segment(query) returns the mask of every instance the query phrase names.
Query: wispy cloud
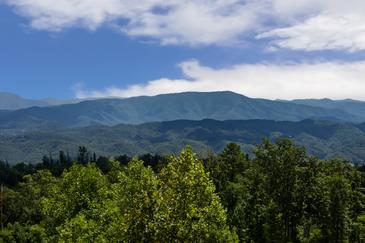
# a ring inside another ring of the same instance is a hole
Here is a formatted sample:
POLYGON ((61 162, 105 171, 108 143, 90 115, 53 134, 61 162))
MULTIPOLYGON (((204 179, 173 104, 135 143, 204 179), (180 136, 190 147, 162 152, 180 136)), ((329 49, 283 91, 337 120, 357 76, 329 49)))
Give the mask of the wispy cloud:
POLYGON ((181 69, 186 78, 184 79, 169 79, 165 78, 157 80, 150 81, 144 84, 138 84, 123 88, 111 87, 101 91, 92 91, 86 90, 79 86, 75 93, 77 98, 98 97, 128 97, 144 95, 151 95, 189 91, 223 91, 228 90, 243 94, 252 97, 258 97, 274 99, 315 98, 325 98, 323 97, 338 99, 350 98, 365 100, 365 96, 364 92, 365 88, 365 61, 348 63, 334 62, 278 64, 269 64, 265 63, 255 64, 243 64, 221 69, 216 69, 202 65, 196 61, 192 60, 180 64, 181 69))
POLYGON ((190 45, 235 43, 240 41, 240 35, 255 27, 259 21, 260 16, 265 10, 265 0, 248 1, 230 0, 108 0, 101 1, 97 0, 57 0, 57 4, 51 0, 2 0, 15 9, 17 13, 30 19, 30 24, 34 29, 53 31, 60 31, 67 28, 76 27, 81 27, 94 30, 103 25, 111 25, 120 32, 133 37, 148 37, 158 40, 162 44, 186 44, 190 45))
POLYGON ((325 13, 308 19, 303 22, 295 24, 289 27, 279 28, 268 31, 257 35, 257 39, 272 38, 272 40, 273 47, 287 48, 295 50, 313 51, 326 50, 344 50, 350 52, 365 50, 365 16, 362 14, 357 14, 337 15, 330 13, 325 13))
POLYGON ((105 25, 113 26, 118 31, 132 37, 146 37, 151 38, 165 45, 207 45, 211 44, 230 45, 244 42, 247 38, 257 36, 257 38, 266 39, 279 48, 299 49, 308 51, 329 49, 334 50, 356 51, 365 49, 365 0, 298 0, 292 1, 286 0, 136 0, 57 0, 56 4, 54 0, 1 0, 6 4, 14 8, 15 12, 29 19, 31 27, 41 30, 54 31, 61 31, 68 28, 79 27, 93 30, 105 25))
POLYGON ((274 47, 285 48, 296 50, 312 51, 329 50, 342 50, 350 52, 365 50, 365 1, 361 0, 298 0, 294 1, 280 0, 274 0, 275 5, 278 12, 287 17, 281 26, 271 28, 257 35, 259 39, 271 38, 274 47))

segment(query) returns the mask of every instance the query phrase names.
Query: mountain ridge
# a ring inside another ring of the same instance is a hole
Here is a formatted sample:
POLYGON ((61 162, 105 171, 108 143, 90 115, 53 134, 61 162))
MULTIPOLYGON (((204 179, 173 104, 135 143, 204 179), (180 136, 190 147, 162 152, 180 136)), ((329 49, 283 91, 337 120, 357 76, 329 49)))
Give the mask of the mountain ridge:
POLYGON ((78 102, 78 100, 77 99, 67 100, 62 100, 53 98, 35 99, 30 99, 24 98, 16 94, 8 92, 0 92, 0 110, 13 110, 24 109, 36 106, 42 107, 58 105, 78 102))
POLYGON ((235 120, 262 119, 284 121, 299 121, 305 119, 311 119, 332 120, 344 122, 361 122, 365 120, 353 114, 337 109, 332 109, 292 103, 262 99, 255 99, 231 92, 226 91, 224 92, 190 92, 171 94, 166 94, 155 96, 144 96, 120 99, 111 98, 82 101, 74 104, 64 104, 55 106, 41 107, 34 107, 7 112, 0 112, 0 129, 44 129, 48 127, 52 129, 59 127, 82 127, 96 125, 116 125, 121 123, 128 124, 140 124, 148 122, 168 121, 181 119, 196 120, 208 119, 223 120, 235 120))
POLYGON ((290 102, 298 104, 302 104, 307 105, 329 109, 337 108, 347 112, 347 113, 361 117, 363 119, 365 119, 365 102, 356 100, 349 99, 341 100, 321 99, 315 100, 317 99, 297 99, 290 101, 290 102))
POLYGON ((199 154, 206 155, 208 151, 220 151, 228 142, 235 142, 241 145, 245 152, 250 153, 256 144, 261 143, 262 139, 267 138, 273 141, 283 137, 292 139, 294 142, 307 148, 309 153, 323 159, 338 157, 343 157, 354 163, 364 163, 365 153, 365 124, 338 123, 333 121, 323 121, 305 120, 296 122, 288 121, 253 120, 234 120, 220 121, 209 119, 199 121, 181 120, 147 123, 136 125, 121 124, 114 126, 96 126, 76 128, 71 128, 49 131, 35 131, 17 135, 0 135, 0 159, 5 159, 12 163, 21 162, 28 162, 35 163, 40 161, 43 155, 52 154, 56 157, 59 150, 67 151, 75 155, 79 146, 85 146, 91 151, 101 155, 113 156, 121 154, 133 155, 147 153, 154 153, 165 154, 178 153, 181 148, 188 144, 192 146, 199 154))

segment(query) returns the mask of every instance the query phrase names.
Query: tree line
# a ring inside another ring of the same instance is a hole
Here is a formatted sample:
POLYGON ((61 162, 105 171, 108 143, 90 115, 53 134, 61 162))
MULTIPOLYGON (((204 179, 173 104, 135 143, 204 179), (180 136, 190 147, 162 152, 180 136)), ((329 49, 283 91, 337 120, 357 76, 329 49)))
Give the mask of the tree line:
POLYGON ((61 151, 57 159, 47 155, 39 165, 18 164, 10 167, 6 162, 0 162, 0 175, 1 183, 5 184, 1 194, 1 219, 0 242, 334 242, 365 242, 365 168, 353 165, 341 159, 321 160, 307 155, 305 149, 297 146, 287 139, 282 139, 272 143, 266 140, 256 147, 252 158, 245 154, 237 144, 231 143, 219 154, 212 154, 203 159, 198 158, 191 148, 187 147, 177 156, 162 156, 149 154, 132 158, 126 155, 118 156, 112 159, 89 153, 85 147, 80 147, 77 158, 71 159, 69 155, 61 151))
MULTIPOLYGON (((90 163, 93 163, 104 173, 110 172, 111 166, 110 159, 117 161, 122 165, 127 165, 132 159, 132 157, 125 154, 119 155, 112 158, 104 156, 98 155, 94 152, 90 151, 84 146, 79 146, 77 155, 73 157, 69 152, 59 151, 57 156, 51 154, 44 155, 41 162, 37 164, 31 164, 22 162, 11 166, 7 161, 0 160, 0 183, 12 187, 23 181, 24 183, 24 176, 29 175, 41 170, 47 170, 54 176, 58 177, 62 174, 64 170, 69 168, 75 164, 86 165, 90 163)), ((155 172, 157 170, 167 163, 167 156, 163 156, 158 154, 152 154, 149 153, 137 156, 139 160, 143 161, 145 166, 150 166, 155 172)))

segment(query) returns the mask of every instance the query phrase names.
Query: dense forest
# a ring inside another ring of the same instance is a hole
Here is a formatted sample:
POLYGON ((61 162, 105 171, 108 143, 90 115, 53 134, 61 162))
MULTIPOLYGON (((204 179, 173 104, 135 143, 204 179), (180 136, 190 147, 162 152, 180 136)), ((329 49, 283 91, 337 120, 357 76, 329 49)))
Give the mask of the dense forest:
POLYGON ((38 163, 42 155, 51 152, 52 157, 58 157, 58 150, 68 151, 71 157, 76 157, 80 143, 97 154, 107 156, 112 156, 120 154, 126 154, 131 156, 149 153, 163 155, 178 154, 181 148, 187 145, 191 146, 197 154, 206 156, 209 149, 217 153, 222 151, 228 142, 238 143, 244 151, 252 156, 252 149, 265 138, 275 141, 279 138, 289 138, 297 144, 306 148, 308 154, 323 159, 338 157, 344 158, 354 163, 365 164, 365 123, 359 124, 344 123, 329 121, 305 120, 297 122, 264 120, 228 120, 222 121, 207 119, 201 121, 183 120, 147 123, 136 125, 120 124, 116 126, 94 126, 79 128, 63 129, 47 131, 43 130, 12 135, 1 134, 4 130, 0 129, 0 159, 5 160, 12 164, 19 162, 38 163))
POLYGON ((232 143, 227 145, 223 151, 216 155, 212 153, 206 158, 202 159, 197 156, 190 147, 186 147, 179 156, 161 156, 148 154, 133 158, 123 155, 112 158, 98 156, 81 146, 76 159, 61 150, 58 157, 44 156, 43 161, 36 165, 20 163, 12 166, 5 162, 0 162, 1 204, 1 221, 0 242, 335 242, 365 242, 365 166, 359 167, 340 159, 320 160, 307 154, 304 148, 296 146, 290 140, 281 139, 273 143, 265 140, 255 148, 253 157, 243 153, 239 145, 232 143))

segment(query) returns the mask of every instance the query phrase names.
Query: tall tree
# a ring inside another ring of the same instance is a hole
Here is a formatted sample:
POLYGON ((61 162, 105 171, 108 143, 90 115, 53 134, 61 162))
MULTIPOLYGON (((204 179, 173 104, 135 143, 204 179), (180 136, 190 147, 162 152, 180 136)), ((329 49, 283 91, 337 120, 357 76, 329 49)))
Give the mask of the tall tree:
POLYGON ((230 232, 226 222, 226 213, 220 202, 219 198, 215 192, 215 186, 205 171, 202 162, 198 160, 190 147, 186 147, 181 153, 179 157, 172 157, 170 163, 159 173, 160 185, 160 192, 157 203, 158 210, 155 215, 154 227, 156 228, 156 237, 161 241, 169 242, 176 241, 181 242, 186 241, 197 242, 212 241, 210 242, 236 241, 236 235, 230 232))
POLYGON ((142 161, 135 158, 125 167, 114 167, 110 174, 117 178, 112 179, 113 183, 112 188, 114 200, 119 208, 120 212, 123 217, 119 224, 120 229, 123 233, 121 239, 126 242, 153 242, 155 234, 153 227, 154 214, 158 209, 156 206, 156 196, 158 192, 158 181, 156 176, 150 167, 145 167, 142 161))
POLYGON ((269 197, 273 199, 273 203, 277 205, 278 209, 281 214, 283 235, 285 236, 285 241, 295 241, 296 239, 297 232, 296 232, 299 221, 300 215, 297 214, 300 212, 297 201, 297 191, 298 175, 297 168, 301 165, 307 163, 307 157, 304 148, 295 146, 289 139, 282 139, 273 144, 266 140, 255 149, 256 162, 263 168, 265 173, 267 176, 267 183, 266 192, 269 197))

